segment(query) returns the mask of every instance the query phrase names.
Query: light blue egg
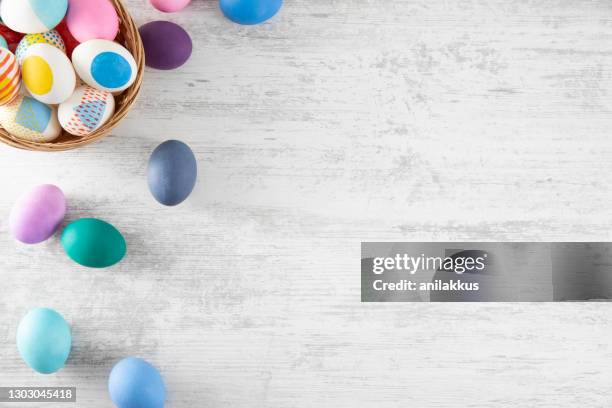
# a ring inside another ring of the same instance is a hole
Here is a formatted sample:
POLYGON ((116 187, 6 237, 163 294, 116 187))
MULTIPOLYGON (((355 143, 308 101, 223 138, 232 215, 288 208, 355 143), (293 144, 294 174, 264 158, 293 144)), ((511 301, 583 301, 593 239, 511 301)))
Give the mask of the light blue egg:
POLYGON ((54 310, 47 308, 35 308, 22 318, 17 331, 17 346, 20 354, 26 364, 39 373, 46 374, 54 373, 63 367, 69 355, 71 347, 71 334, 69 325, 61 315, 54 310))
POLYGON ((6 39, 4 37, 0 36, 0 48, 4 48, 8 49, 8 45, 6 39))
POLYGON ((108 381, 108 390, 112 401, 119 408, 163 408, 166 397, 166 392, 163 380, 156 368, 146 361, 142 359, 133 357, 128 357, 118 362, 111 371, 108 381))
POLYGON ((269 19, 275 15, 282 6, 282 0, 220 0, 220 7, 224 15, 229 19, 239 24, 248 25, 259 24, 269 19))

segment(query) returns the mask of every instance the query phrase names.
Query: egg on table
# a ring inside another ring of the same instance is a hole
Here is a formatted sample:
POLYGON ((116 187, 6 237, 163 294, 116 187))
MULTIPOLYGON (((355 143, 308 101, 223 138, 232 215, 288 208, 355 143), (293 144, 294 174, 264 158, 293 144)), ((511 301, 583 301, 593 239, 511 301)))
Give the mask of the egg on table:
POLYGON ((259 24, 271 18, 278 12, 282 5, 283 1, 281 0, 220 0, 219 5, 224 15, 229 19, 239 24, 248 25, 259 24))
POLYGON ((70 97, 74 91, 76 84, 76 76, 74 70, 70 61, 63 51, 49 44, 43 43, 38 43, 30 46, 23 56, 23 61, 21 66, 23 83, 32 96, 43 103, 50 104, 58 104, 64 101, 70 97))
POLYGON ((61 243, 66 253, 72 260, 81 265, 92 268, 103 268, 111 266, 117 263, 125 256, 126 250, 126 244, 124 239, 120 232, 112 225, 102 220, 91 218, 83 218, 72 222, 64 230, 61 237, 61 243))
POLYGON ((30 34, 25 35, 19 43, 15 53, 20 66, 22 64, 25 54, 32 45, 42 43, 51 45, 61 50, 65 55, 66 51, 64 41, 60 35, 55 29, 47 32, 30 34))
POLYGON ((57 138, 61 132, 61 128, 58 121, 56 108, 45 104, 29 96, 17 95, 17 97, 10 103, 0 107, 0 125, 10 134, 19 139, 36 142, 50 142, 57 138))
POLYGON ((85 136, 95 131, 112 117, 115 109, 115 101, 113 95, 109 92, 96 89, 86 85, 77 88, 71 97, 59 105, 58 112, 58 117, 60 124, 64 130, 73 135, 80 136, 85 136))
POLYGON ((181 10, 189 4, 191 0, 150 0, 151 4, 160 11, 168 13, 176 12, 181 10))
POLYGON ((67 0, 3 0, 0 4, 0 15, 4 24, 13 30, 22 33, 39 33, 48 31, 56 27, 62 20, 66 14, 68 6, 67 0))
POLYGON ((54 185, 48 184, 36 186, 20 196, 13 206, 9 219, 9 229, 14 238, 21 242, 28 244, 35 244, 45 241, 53 235, 60 225, 64 218, 66 210, 66 202, 65 197, 61 189, 54 185))
POLYGON ((163 408, 166 400, 166 391, 163 379, 158 371, 153 365, 142 359, 134 357, 130 357, 120 360, 112 369, 108 381, 108 391, 111 399, 117 408, 130 408, 134 407, 143 408, 163 408))
POLYGON ((188 33, 180 26, 171 22, 165 21, 154 21, 142 25, 139 30, 143 43, 145 54, 145 62, 147 66, 157 69, 168 70, 177 68, 183 65, 190 58, 192 51, 192 42, 188 33))
POLYGON ((75 69, 80 78, 87 84, 95 88, 111 92, 117 92, 125 90, 135 81, 137 72, 137 66, 135 60, 128 50, 119 44, 108 40, 94 39, 82 43, 74 49, 72 56, 72 61, 75 69))
POLYGON ((18 94, 20 89, 21 77, 19 65, 16 56, 6 48, 0 48, 0 105, 5 105, 14 100, 18 94))
POLYGON ((57 311, 47 308, 35 308, 27 313, 22 319, 19 324, 16 338, 18 350, 25 363, 36 371, 43 374, 50 374, 56 372, 64 366, 69 355, 72 341, 70 327, 64 318, 57 311))
POLYGON ((114 6, 109 0, 69 0, 69 5, 66 17, 66 23, 69 30, 73 37, 81 43, 93 39, 99 39, 114 40, 118 33, 119 29, 119 19, 114 6))
POLYGON ((154 198, 161 204, 168 206, 172 206, 177 205, 184 201, 191 193, 195 187, 197 176, 197 161, 191 149, 185 143, 175 140, 168 140, 159 145, 153 152, 149 160, 147 171, 147 179, 149 188, 154 198))

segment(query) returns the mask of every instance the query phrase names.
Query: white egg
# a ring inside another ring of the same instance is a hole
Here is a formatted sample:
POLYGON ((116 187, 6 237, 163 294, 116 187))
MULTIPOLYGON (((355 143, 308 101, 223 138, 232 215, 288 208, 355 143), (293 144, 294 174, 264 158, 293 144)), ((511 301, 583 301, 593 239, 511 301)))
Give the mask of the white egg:
POLYGON ((110 119, 114 113, 115 107, 114 97, 110 92, 96 89, 89 86, 85 85, 77 88, 71 97, 67 100, 59 105, 58 112, 59 121, 62 127, 69 133, 78 136, 84 136, 90 134, 96 130, 110 119))
POLYGON ((77 73, 84 82, 95 88, 111 92, 117 92, 122 91, 129 87, 135 80, 138 68, 133 57, 127 49, 117 43, 108 40, 94 39, 84 42, 75 48, 72 55, 72 62, 77 73))
POLYGON ((13 101, 6 105, 0 107, 0 125, 9 133, 17 138, 30 141, 41 142, 48 142, 54 140, 60 135, 61 131, 57 116, 56 108, 45 104, 33 98, 26 96, 18 95, 13 101))
POLYGON ((22 65, 22 78, 25 86, 33 97, 44 103, 51 104, 58 104, 69 98, 72 94, 76 86, 76 76, 71 63, 67 56, 59 49, 54 46, 44 43, 38 43, 30 46, 24 55, 22 65))
POLYGON ((22 33, 40 33, 48 31, 56 27, 62 20, 66 14, 68 6, 68 0, 3 0, 0 4, 0 15, 4 24, 14 31, 22 33))

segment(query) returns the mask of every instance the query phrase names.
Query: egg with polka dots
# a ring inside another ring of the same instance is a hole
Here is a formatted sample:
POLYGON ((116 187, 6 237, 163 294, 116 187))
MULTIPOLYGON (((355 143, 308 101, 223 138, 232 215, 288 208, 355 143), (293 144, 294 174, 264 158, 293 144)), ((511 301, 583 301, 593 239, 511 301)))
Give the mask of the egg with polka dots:
POLYGON ((58 116, 60 124, 64 130, 73 135, 78 136, 85 136, 90 134, 99 128, 111 118, 114 113, 115 107, 115 103, 113 95, 109 92, 96 89, 87 85, 83 85, 75 90, 72 96, 67 100, 58 106, 58 116))
POLYGON ((25 35, 19 43, 16 50, 15 54, 20 65, 23 63, 24 56, 30 47, 35 44, 43 43, 51 45, 66 53, 65 43, 59 33, 55 29, 47 32, 30 34, 25 35))
POLYGON ((45 43, 38 43, 30 46, 23 56, 22 69, 22 77, 25 87, 34 98, 46 104, 58 104, 68 99, 72 94, 76 86, 76 76, 71 63, 67 56, 59 49, 52 45, 45 43))
POLYGON ((97 89, 112 92, 119 92, 124 90, 134 83, 137 73, 137 66, 134 58, 127 49, 117 43, 107 40, 95 39, 84 42, 75 48, 72 55, 72 61, 75 69, 80 78, 87 84, 97 89))

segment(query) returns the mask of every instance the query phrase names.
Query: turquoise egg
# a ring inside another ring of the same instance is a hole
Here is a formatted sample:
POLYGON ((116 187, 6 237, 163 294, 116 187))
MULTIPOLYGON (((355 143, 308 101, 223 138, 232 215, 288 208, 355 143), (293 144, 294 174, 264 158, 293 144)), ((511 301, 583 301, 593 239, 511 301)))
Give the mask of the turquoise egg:
POLYGON ((70 352, 71 346, 71 333, 69 325, 61 315, 54 310, 47 308, 35 308, 22 318, 17 331, 17 345, 20 355, 29 367, 42 374, 50 374, 56 372, 64 366, 70 352))
POLYGON ((126 255, 126 243, 121 233, 112 225, 102 220, 90 218, 84 218, 72 222, 64 229, 61 239, 61 243, 67 255, 74 261, 81 265, 92 268, 104 268, 109 267, 119 262, 126 255))

